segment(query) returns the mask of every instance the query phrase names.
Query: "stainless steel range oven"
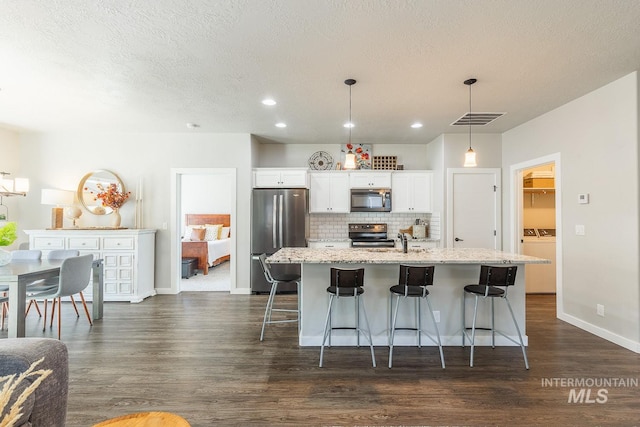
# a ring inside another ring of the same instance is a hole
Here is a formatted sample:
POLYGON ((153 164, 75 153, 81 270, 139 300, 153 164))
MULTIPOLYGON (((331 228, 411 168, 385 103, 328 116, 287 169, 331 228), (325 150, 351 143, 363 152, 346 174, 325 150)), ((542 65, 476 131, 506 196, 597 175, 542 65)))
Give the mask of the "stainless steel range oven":
POLYGON ((387 224, 357 224, 351 223, 349 226, 349 237, 351 240, 351 246, 361 248, 372 247, 370 248, 390 247, 394 247, 396 242, 392 239, 388 239, 387 232, 387 224))

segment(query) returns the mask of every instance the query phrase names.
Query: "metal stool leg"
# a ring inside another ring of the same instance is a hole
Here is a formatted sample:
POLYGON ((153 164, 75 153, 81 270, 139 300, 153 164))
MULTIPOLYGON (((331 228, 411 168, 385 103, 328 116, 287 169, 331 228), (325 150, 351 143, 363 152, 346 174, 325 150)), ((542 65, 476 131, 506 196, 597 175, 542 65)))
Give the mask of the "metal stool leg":
POLYGON ((430 300, 427 295, 425 298, 426 299, 430 314, 436 331, 437 341, 437 342, 439 349, 441 360, 442 368, 444 369, 445 368, 445 364, 442 345, 439 331, 432 307, 430 301, 430 300))
POLYGON ((328 310, 325 323, 325 327, 323 335, 323 341, 322 339, 320 358, 319 367, 323 367, 323 357, 325 342, 327 339, 327 333, 329 336, 329 340, 330 342, 331 332, 330 320, 331 318, 332 306, 334 297, 332 294, 330 297, 328 310))
POLYGON ((301 281, 297 281, 296 283, 297 287, 297 312, 298 332, 300 337, 301 329, 301 315, 300 317, 301 311, 301 300, 302 302, 301 295, 301 281))
MULTIPOLYGON (((391 368, 392 366, 393 349, 395 333, 395 330, 397 322, 398 309, 400 301, 400 296, 396 295, 397 301, 396 299, 395 311, 393 315, 391 331, 390 337, 389 354, 389 363, 388 367, 391 368)), ((392 296, 393 298, 393 294, 391 294, 392 296)))
POLYGON ((355 297, 360 303, 363 313, 365 322, 367 329, 369 340, 373 367, 375 368, 376 366, 375 356, 374 351, 371 334, 370 328, 366 312, 366 310, 359 296, 355 297))
POLYGON ((388 310, 389 314, 388 323, 388 328, 389 334, 388 333, 389 344, 387 345, 391 345, 392 322, 393 310, 392 311, 393 300, 393 293, 389 293, 388 306, 388 310))
POLYGON ((359 349, 360 345, 360 338, 359 311, 359 306, 358 308, 359 302, 359 296, 356 296, 355 300, 356 318, 356 334, 357 346, 359 349))
POLYGON ((494 299, 496 298, 491 298, 491 330, 492 348, 495 348, 495 325, 494 306, 494 299))
POLYGON ((262 328, 261 332, 260 341, 263 341, 266 323, 271 321, 271 314, 273 301, 277 288, 278 282, 274 282, 271 288, 268 300, 265 308, 265 312, 263 320, 262 328))
POLYGON ((471 347, 470 362, 470 367, 473 367, 474 352, 475 342, 475 332, 477 315, 478 301, 478 297, 476 294, 475 298, 474 315, 472 325, 471 347))
POLYGON ((463 291, 463 295, 461 308, 462 326, 462 347, 465 347, 466 329, 465 309, 466 307, 465 303, 466 301, 466 292, 463 291))
POLYGON ((422 331, 421 327, 422 323, 421 318, 421 309, 420 298, 416 298, 417 321, 417 326, 416 328, 418 336, 418 348, 422 348, 421 343, 422 331))
POLYGON ((529 367, 529 366, 525 348, 520 330, 515 317, 508 299, 504 297, 510 312, 519 337, 520 343, 525 363, 525 366, 528 371, 529 367))

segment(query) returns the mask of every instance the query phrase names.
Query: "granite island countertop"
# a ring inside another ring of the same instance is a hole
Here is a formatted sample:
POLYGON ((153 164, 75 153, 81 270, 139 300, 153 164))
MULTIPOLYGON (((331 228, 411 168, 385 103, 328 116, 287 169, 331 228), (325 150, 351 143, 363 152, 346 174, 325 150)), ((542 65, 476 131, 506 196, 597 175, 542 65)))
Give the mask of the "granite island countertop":
POLYGON ((357 248, 339 249, 291 248, 287 247, 282 249, 266 259, 268 263, 279 264, 395 264, 403 263, 460 264, 549 264, 550 260, 529 256, 481 248, 445 248, 413 249, 404 254, 401 249, 391 248, 357 248))

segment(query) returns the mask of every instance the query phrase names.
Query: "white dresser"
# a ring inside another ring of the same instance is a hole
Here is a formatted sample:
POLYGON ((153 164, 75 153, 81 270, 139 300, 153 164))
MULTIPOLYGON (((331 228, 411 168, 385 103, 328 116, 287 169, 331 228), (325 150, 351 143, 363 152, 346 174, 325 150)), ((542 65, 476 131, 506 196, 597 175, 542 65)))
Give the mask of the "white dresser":
MULTIPOLYGON (((140 302, 145 298, 156 294, 154 284, 155 252, 155 229, 120 229, 116 230, 102 229, 61 229, 59 230, 24 230, 29 237, 29 249, 40 249, 44 259, 50 250, 59 249, 77 249, 82 254, 93 254, 95 259, 102 259, 104 266, 104 301, 128 301, 134 303, 140 302)), ((90 285, 83 292, 87 300, 92 298, 90 285)))

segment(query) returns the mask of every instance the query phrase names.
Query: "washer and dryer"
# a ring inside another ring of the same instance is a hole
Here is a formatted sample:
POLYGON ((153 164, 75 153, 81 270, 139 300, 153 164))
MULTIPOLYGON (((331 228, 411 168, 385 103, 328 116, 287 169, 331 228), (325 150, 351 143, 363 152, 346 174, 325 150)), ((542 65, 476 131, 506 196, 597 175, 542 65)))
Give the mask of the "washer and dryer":
POLYGON ((525 266, 526 274, 525 284, 526 288, 526 293, 556 293, 556 269, 555 265, 556 251, 556 230, 552 228, 525 228, 523 232, 522 249, 523 254, 551 260, 551 264, 528 264, 525 266))

